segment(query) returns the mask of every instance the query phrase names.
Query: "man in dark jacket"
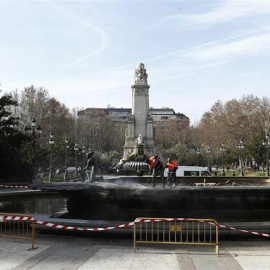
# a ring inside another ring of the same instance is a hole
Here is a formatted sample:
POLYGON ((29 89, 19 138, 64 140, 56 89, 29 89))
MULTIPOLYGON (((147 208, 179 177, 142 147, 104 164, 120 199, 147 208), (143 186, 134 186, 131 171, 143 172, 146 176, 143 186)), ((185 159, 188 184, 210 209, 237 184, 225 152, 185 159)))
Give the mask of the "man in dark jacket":
POLYGON ((149 158, 146 162, 148 164, 149 168, 152 172, 153 183, 153 187, 156 187, 156 178, 159 174, 160 175, 162 182, 162 187, 165 187, 164 176, 164 167, 161 161, 157 155, 149 158))
POLYGON ((95 158, 93 157, 94 151, 92 150, 90 150, 90 152, 86 154, 87 158, 87 163, 84 169, 86 172, 87 177, 89 182, 92 182, 94 180, 95 176, 95 158))

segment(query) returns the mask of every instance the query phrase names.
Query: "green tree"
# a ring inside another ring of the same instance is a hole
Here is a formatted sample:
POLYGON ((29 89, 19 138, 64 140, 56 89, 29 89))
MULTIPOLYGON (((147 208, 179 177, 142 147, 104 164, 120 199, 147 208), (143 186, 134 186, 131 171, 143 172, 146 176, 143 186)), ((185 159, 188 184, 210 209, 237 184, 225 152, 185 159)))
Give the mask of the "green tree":
POLYGON ((0 99, 0 164, 0 178, 2 182, 14 181, 18 182, 24 180, 30 180, 31 174, 29 163, 27 161, 24 157, 22 149, 23 144, 27 142, 28 138, 22 133, 18 129, 19 118, 13 116, 12 111, 13 111, 12 107, 16 107, 18 105, 16 101, 9 95, 4 94, 0 99))

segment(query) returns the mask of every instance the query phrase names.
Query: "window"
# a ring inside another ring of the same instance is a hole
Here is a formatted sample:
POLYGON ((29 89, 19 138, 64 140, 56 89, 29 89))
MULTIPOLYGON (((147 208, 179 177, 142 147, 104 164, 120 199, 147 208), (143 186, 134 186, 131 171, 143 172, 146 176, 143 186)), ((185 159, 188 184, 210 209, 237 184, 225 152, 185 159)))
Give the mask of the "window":
POLYGON ((184 171, 184 176, 199 176, 199 171, 184 171))

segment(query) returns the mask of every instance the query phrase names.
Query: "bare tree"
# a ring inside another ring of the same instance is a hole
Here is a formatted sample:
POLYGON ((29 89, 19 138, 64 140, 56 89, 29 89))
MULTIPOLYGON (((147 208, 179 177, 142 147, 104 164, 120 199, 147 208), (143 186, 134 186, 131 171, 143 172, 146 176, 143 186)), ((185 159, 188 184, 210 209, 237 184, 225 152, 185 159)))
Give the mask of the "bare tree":
POLYGON ((208 112, 204 113, 201 120, 195 129, 196 139, 199 145, 204 146, 209 144, 218 149, 220 146, 221 142, 225 142, 228 150, 227 154, 227 158, 236 159, 239 154, 238 145, 241 138, 246 144, 245 156, 248 161, 254 159, 256 148, 254 144, 258 145, 258 141, 261 141, 262 134, 269 128, 269 117, 270 99, 265 97, 261 99, 253 95, 249 95, 248 96, 244 96, 239 100, 233 99, 223 104, 221 101, 217 101, 208 112))

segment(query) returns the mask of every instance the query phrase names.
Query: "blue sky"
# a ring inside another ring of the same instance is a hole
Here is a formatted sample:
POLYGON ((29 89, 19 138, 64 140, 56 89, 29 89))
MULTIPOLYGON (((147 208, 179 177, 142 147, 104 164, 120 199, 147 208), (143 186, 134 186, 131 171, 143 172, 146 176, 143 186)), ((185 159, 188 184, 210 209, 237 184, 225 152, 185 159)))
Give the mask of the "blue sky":
POLYGON ((150 88, 150 107, 169 107, 188 116, 193 124, 199 121, 202 115, 218 100, 226 101, 234 98, 238 99, 244 95, 253 94, 261 97, 270 95, 270 0, 122 0, 101 0, 97 1, 85 0, 38 0, 34 1, 18 0, 0 0, 0 77, 1 89, 5 91, 21 90, 27 86, 33 85, 37 87, 43 86, 49 93, 71 108, 105 107, 109 104, 116 107, 131 107, 131 90, 130 86, 133 82, 134 70, 137 63, 143 62, 146 66, 150 88))

